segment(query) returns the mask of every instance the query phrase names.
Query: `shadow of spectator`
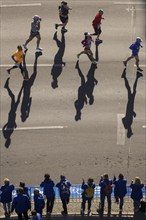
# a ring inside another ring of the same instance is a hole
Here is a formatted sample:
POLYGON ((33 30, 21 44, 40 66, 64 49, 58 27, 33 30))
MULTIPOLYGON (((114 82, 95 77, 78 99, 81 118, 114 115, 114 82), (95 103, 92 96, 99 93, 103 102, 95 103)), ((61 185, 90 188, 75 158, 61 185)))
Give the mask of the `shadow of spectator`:
POLYGON ((94 64, 91 64, 91 66, 87 75, 87 81, 85 81, 85 78, 79 66, 79 62, 78 60, 75 67, 78 71, 78 73, 81 79, 81 84, 78 89, 78 98, 74 103, 74 105, 76 109, 75 121, 81 120, 81 110, 83 109, 85 102, 87 105, 87 96, 89 99, 89 103, 91 106, 94 102, 94 98, 93 93, 95 85, 97 85, 98 81, 96 80, 94 76, 95 70, 98 67, 94 64))
POLYGON ((122 118, 122 120, 124 127, 127 131, 127 138, 130 138, 133 134, 131 126, 132 126, 133 121, 133 117, 136 117, 136 113, 134 111, 134 104, 136 93, 137 83, 139 78, 143 76, 141 72, 137 71, 136 77, 135 81, 133 85, 133 92, 132 94, 131 89, 128 81, 126 75, 126 68, 124 68, 121 78, 123 78, 125 82, 125 86, 127 90, 128 96, 128 100, 127 104, 125 117, 122 118))
POLYGON ((58 86, 58 78, 62 72, 63 66, 64 65, 65 67, 65 62, 63 62, 63 57, 65 50, 65 37, 63 32, 61 32, 62 36, 61 37, 61 41, 59 40, 57 36, 57 32, 55 32, 54 35, 53 40, 57 41, 56 42, 57 47, 59 48, 54 58, 54 62, 53 66, 51 70, 52 80, 51 85, 53 89, 57 88, 58 86))
MULTIPOLYGON (((22 123, 23 121, 24 123, 29 116, 32 100, 31 93, 31 87, 32 87, 34 82, 36 78, 37 72, 37 63, 38 57, 42 55, 42 52, 36 52, 35 55, 34 67, 33 72, 29 79, 27 80, 28 81, 24 80, 23 85, 23 95, 21 107, 21 115, 20 115, 22 123)), ((28 72, 26 64, 26 58, 25 60, 26 52, 25 55, 23 59, 23 68, 26 76, 27 75, 28 77, 28 72)))
POLYGON ((5 146, 7 149, 10 146, 11 142, 11 136, 14 130, 17 126, 16 121, 16 114, 17 108, 19 104, 21 95, 22 94, 23 86, 22 84, 22 86, 19 93, 16 102, 15 100, 15 96, 11 90, 9 86, 9 78, 8 78, 5 83, 4 88, 6 88, 11 99, 11 106, 10 110, 8 114, 8 119, 7 123, 3 126, 3 130, 2 128, 4 138, 6 139, 5 146))

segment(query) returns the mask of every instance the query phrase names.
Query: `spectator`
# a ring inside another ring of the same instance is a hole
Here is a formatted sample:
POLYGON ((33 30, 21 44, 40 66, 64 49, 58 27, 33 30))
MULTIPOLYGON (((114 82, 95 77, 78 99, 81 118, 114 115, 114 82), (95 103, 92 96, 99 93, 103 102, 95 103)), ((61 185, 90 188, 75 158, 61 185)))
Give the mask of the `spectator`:
POLYGON ((92 25, 94 29, 95 33, 91 34, 93 35, 97 35, 97 39, 99 39, 99 37, 102 31, 101 30, 101 20, 104 19, 102 16, 104 12, 103 11, 101 8, 96 15, 93 21, 92 20, 92 25))
POLYGON ((69 204, 70 194, 70 188, 71 184, 67 179, 66 181, 66 177, 63 175, 61 175, 60 178, 60 182, 57 183, 56 186, 59 190, 60 197, 62 202, 63 210, 62 212, 61 212, 63 216, 68 214, 67 208, 68 202, 69 204))
POLYGON ((81 43, 83 44, 84 50, 82 51, 78 54, 77 55, 78 60, 80 56, 80 55, 85 54, 86 54, 92 63, 97 64, 97 62, 93 56, 93 52, 91 50, 91 44, 93 41, 90 33, 86 32, 84 34, 85 38, 84 39, 81 43))
POLYGON ((129 61, 134 58, 135 58, 136 63, 135 61, 135 63, 137 67, 138 72, 139 71, 143 71, 139 66, 139 54, 138 56, 140 48, 144 46, 141 45, 142 39, 139 37, 137 37, 135 42, 131 45, 130 45, 129 49, 133 50, 132 51, 132 53, 130 57, 129 57, 124 61, 123 62, 126 67, 128 62, 129 61))
POLYGON ((15 209, 15 213, 16 212, 18 216, 18 220, 21 220, 24 218, 22 217, 23 215, 25 220, 28 220, 29 219, 28 214, 28 210, 32 209, 31 208, 31 204, 29 199, 26 194, 25 196, 23 193, 23 187, 22 189, 21 187, 17 189, 17 196, 15 197, 14 198, 12 202, 12 206, 11 211, 12 213, 15 209))
POLYGON ((25 182, 20 182, 19 184, 19 188, 20 186, 23 190, 23 194, 28 196, 29 200, 30 198, 28 191, 28 187, 25 186, 25 182))
POLYGON ((42 213, 45 206, 45 204, 43 196, 40 192, 39 189, 35 188, 34 191, 34 210, 42 216, 42 213))
POLYGON ((46 214, 51 215, 53 209, 55 197, 55 193, 54 188, 55 185, 52 179, 51 179, 49 174, 45 174, 44 176, 44 180, 41 182, 40 187, 44 188, 43 189, 43 193, 46 197, 47 201, 46 208, 46 214))
POLYGON ((42 218, 40 213, 39 212, 38 214, 36 210, 32 210, 31 212, 32 218, 31 216, 31 220, 41 220, 42 218))
POLYGON ((62 29, 60 29, 64 32, 67 32, 67 29, 65 28, 68 22, 69 16, 68 18, 69 10, 72 10, 70 9, 72 8, 68 7, 67 2, 63 1, 62 1, 60 6, 58 7, 59 13, 59 15, 60 21, 63 23, 59 24, 55 24, 55 26, 56 30, 59 26, 62 26, 62 29))
POLYGON ((115 199, 117 204, 119 204, 119 210, 121 213, 123 209, 124 199, 124 198, 127 192, 127 188, 126 186, 127 182, 126 178, 125 180, 123 174, 122 175, 120 172, 119 177, 116 181, 116 177, 114 177, 113 183, 115 187, 114 188, 114 193, 115 199), (120 203, 119 201, 120 199, 120 203))
POLYGON ((135 213, 139 211, 140 206, 140 202, 143 197, 142 189, 144 186, 144 184, 142 184, 140 179, 139 177, 135 177, 135 181, 133 182, 132 180, 130 187, 132 189, 131 196, 132 200, 133 198, 134 211, 135 213))
POLYGON ((39 30, 40 32, 40 27, 41 19, 38 15, 34 15, 32 19, 31 26, 30 36, 29 37, 23 45, 23 46, 27 51, 28 47, 27 49, 27 45, 35 36, 37 39, 37 43, 36 50, 41 51, 42 51, 42 48, 39 47, 41 39, 41 36, 39 30))
POLYGON ((10 180, 7 178, 5 178, 4 181, 4 185, 0 187, 2 188, 0 188, 1 194, 1 202, 3 205, 3 206, 5 217, 10 217, 11 206, 12 198, 12 192, 14 189, 15 188, 13 184, 10 184, 10 180))
POLYGON ((92 215, 91 214, 91 203, 94 196, 94 190, 95 186, 94 181, 92 178, 89 178, 86 184, 83 178, 83 180, 81 188, 83 189, 82 196, 81 212, 81 215, 84 215, 86 202, 88 202, 88 216, 92 215))
POLYGON ((112 214, 111 213, 111 202, 112 186, 112 180, 109 179, 108 174, 104 174, 103 177, 102 175, 99 183, 100 188, 101 186, 100 193, 100 197, 101 209, 101 213, 99 214, 103 215, 104 211, 104 207, 105 197, 107 197, 108 207, 108 215, 112 214))

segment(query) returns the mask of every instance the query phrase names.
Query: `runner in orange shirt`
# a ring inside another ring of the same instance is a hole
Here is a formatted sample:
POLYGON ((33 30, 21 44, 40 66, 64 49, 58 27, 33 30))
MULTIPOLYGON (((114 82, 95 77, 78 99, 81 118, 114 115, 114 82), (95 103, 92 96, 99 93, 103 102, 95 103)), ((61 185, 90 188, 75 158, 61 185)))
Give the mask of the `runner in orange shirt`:
POLYGON ((21 45, 19 45, 18 44, 17 49, 13 55, 11 57, 14 61, 15 63, 16 64, 9 69, 7 69, 8 74, 10 74, 10 72, 11 70, 16 68, 20 68, 21 72, 22 75, 25 80, 27 78, 25 77, 23 68, 22 63, 24 54, 24 50, 23 50, 21 45))

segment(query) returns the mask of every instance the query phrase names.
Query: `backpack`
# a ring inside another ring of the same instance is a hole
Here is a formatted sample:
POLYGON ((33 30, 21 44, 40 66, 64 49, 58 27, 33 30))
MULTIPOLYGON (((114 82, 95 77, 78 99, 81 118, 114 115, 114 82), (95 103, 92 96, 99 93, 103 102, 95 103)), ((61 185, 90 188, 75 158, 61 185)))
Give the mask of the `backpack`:
POLYGON ((112 185, 108 184, 107 183, 104 189, 104 193, 107 195, 110 195, 112 192, 112 185))
POLYGON ((66 196, 70 194, 70 191, 68 186, 66 182, 62 182, 60 190, 61 195, 66 196))
POLYGON ((84 197, 91 198, 94 196, 94 188, 93 188, 89 186, 88 187, 85 191, 84 195, 86 196, 84 197))

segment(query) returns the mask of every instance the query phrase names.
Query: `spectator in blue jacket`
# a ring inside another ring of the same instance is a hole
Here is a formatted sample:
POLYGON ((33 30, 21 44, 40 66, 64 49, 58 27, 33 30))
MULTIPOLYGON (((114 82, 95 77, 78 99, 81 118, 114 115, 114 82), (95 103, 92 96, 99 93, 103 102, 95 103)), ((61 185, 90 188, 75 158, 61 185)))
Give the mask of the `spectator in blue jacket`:
POLYGON ((127 180, 125 179, 124 178, 123 174, 120 173, 118 177, 118 178, 117 180, 115 176, 113 180, 114 188, 114 194, 116 201, 117 204, 119 204, 119 211, 122 212, 124 203, 124 198, 127 192, 127 188, 126 183, 127 185, 127 180), (120 199, 120 203, 119 201, 120 199))
POLYGON ((66 180, 66 177, 63 175, 61 175, 60 178, 60 182, 57 183, 56 186, 59 190, 60 197, 62 202, 63 210, 61 213, 63 214, 61 215, 66 215, 68 214, 67 207, 68 202, 69 204, 70 194, 70 190, 71 184, 69 180, 66 180))
POLYGON ((100 199, 101 207, 100 214, 103 215, 104 211, 104 207, 105 197, 107 197, 108 207, 108 215, 112 214, 111 213, 111 202, 112 186, 112 180, 109 179, 108 174, 104 174, 103 177, 102 175, 99 183, 100 188, 101 186, 100 191, 100 199))
POLYGON ((45 196, 47 200, 46 209, 46 213, 47 215, 51 215, 53 209, 55 197, 55 193, 54 188, 55 184, 52 179, 51 179, 49 174, 45 174, 44 176, 44 180, 41 182, 40 187, 44 188, 43 189, 43 193, 45 196))
POLYGON ((144 46, 141 45, 142 39, 139 37, 137 37, 135 42, 131 45, 130 45, 129 49, 133 50, 132 51, 132 53, 130 57, 129 57, 124 61, 123 62, 126 67, 128 62, 128 61, 134 58, 135 58, 136 62, 137 70, 139 71, 143 71, 139 66, 139 54, 138 56, 140 48, 144 46))
POLYGON ((92 215, 91 214, 91 203, 94 196, 94 191, 95 187, 94 180, 91 178, 89 178, 86 184, 83 178, 83 180, 81 188, 83 190, 82 195, 81 211, 81 215, 84 215, 86 202, 88 202, 88 216, 92 215))
POLYGON ((11 207, 12 197, 12 193, 14 189, 15 188, 13 184, 10 184, 10 180, 7 178, 5 178, 4 181, 4 185, 0 187, 2 188, 0 188, 1 194, 1 203, 3 204, 3 208, 5 213, 4 213, 6 217, 9 217, 10 215, 11 207))
POLYGON ((38 188, 35 188, 34 191, 34 210, 42 216, 42 213, 45 206, 44 198, 42 194, 40 192, 38 188))
POLYGON ((135 213, 139 211, 140 206, 140 202, 143 197, 142 189, 144 186, 144 184, 142 184, 140 179, 139 177, 135 177, 135 181, 132 181, 130 187, 132 189, 131 196, 132 200, 133 198, 134 211, 135 213))
POLYGON ((32 209, 31 208, 31 204, 29 199, 26 194, 25 196, 23 193, 23 187, 22 189, 21 187, 17 189, 17 193, 16 198, 15 196, 12 202, 12 206, 11 211, 12 213, 15 209, 15 213, 16 212, 18 216, 18 220, 22 220, 24 218, 21 216, 24 216, 25 220, 28 220, 29 219, 28 214, 28 210, 32 209))
POLYGON ((23 188, 23 194, 27 195, 30 200, 29 192, 28 191, 28 187, 25 186, 25 182, 20 182, 19 185, 19 187, 23 188))

